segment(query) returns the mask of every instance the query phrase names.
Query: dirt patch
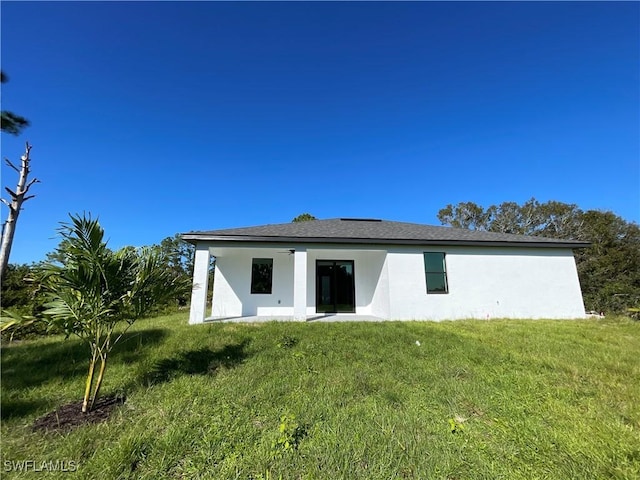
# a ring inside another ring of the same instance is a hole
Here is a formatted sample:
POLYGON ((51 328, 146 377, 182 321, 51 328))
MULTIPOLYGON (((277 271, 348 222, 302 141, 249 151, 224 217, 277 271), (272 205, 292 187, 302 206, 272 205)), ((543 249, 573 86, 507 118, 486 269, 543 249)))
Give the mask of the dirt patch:
POLYGON ((113 396, 111 397, 105 397, 96 401, 93 409, 86 413, 82 413, 82 401, 75 402, 64 405, 53 411, 35 420, 32 427, 33 431, 47 431, 52 432, 68 431, 83 425, 99 423, 107 420, 116 407, 124 404, 125 398, 121 396, 113 396))

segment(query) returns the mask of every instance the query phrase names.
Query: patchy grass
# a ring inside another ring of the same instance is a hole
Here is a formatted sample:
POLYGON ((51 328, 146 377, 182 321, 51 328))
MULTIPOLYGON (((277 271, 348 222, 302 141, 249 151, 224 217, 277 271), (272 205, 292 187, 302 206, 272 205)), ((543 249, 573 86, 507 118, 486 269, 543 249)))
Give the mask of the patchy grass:
MULTIPOLYGON (((640 479, 640 323, 625 319, 570 321, 522 321, 504 320, 441 322, 212 324, 187 327, 185 313, 140 321, 111 356, 102 394, 126 394, 127 401, 107 422, 62 433, 32 432, 33 420, 67 402, 81 399, 88 356, 79 342, 56 337, 2 345, 2 478, 26 477, 9 471, 21 460, 33 460, 40 471, 58 462, 72 462, 75 478, 358 479, 423 478, 438 479, 640 479)), ((45 471, 30 474, 42 478, 59 478, 62 473, 45 471)))

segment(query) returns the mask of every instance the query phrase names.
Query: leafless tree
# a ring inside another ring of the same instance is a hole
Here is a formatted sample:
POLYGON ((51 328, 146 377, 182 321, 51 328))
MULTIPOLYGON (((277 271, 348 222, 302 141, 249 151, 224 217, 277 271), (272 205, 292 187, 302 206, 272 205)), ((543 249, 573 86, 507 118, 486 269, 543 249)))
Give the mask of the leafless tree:
POLYGON ((24 202, 34 197, 36 195, 26 195, 33 184, 40 181, 36 178, 28 180, 30 169, 30 152, 32 147, 27 141, 25 151, 21 158, 21 166, 19 168, 8 159, 5 158, 5 163, 19 174, 19 179, 15 191, 7 187, 4 188, 10 196, 10 202, 4 198, 0 199, 9 209, 9 213, 7 219, 2 228, 2 239, 0 247, 0 283, 4 277, 8 263, 15 232, 16 224, 24 202))

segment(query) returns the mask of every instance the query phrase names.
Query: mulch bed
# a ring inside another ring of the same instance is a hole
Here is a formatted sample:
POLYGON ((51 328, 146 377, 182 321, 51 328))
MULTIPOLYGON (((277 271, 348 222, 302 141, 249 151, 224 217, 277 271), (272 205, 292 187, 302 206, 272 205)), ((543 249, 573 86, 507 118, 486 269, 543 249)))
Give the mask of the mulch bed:
POLYGON ((96 401, 92 410, 82 414, 82 401, 75 402, 64 405, 53 411, 35 420, 32 427, 33 431, 42 431, 57 432, 68 431, 83 425, 99 423, 107 420, 114 409, 125 403, 125 398, 121 396, 112 396, 110 397, 104 397, 96 401))

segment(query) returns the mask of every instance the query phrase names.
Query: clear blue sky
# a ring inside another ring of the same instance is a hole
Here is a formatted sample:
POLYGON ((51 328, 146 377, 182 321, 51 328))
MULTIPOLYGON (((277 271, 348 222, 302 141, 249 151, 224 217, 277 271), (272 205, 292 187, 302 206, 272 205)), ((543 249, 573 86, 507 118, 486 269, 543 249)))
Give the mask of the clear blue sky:
MULTIPOLYGON (((597 2, 299 3, 81 3, 1 2, 2 68, 11 80, 2 87, 2 107, 28 117, 33 124, 17 138, 2 133, 2 156, 17 161, 27 140, 32 143, 33 173, 40 179, 18 222, 11 263, 38 261, 57 246, 56 229, 69 213, 89 211, 105 226, 112 247, 152 244, 178 232, 285 222, 306 211, 320 218, 369 217, 438 225, 437 211, 448 204, 471 200, 486 207, 503 201, 552 200, 578 204, 581 208, 610 210, 630 221, 640 220, 640 2, 597 2)), ((14 173, 2 165, 2 186, 15 185, 14 173)))

